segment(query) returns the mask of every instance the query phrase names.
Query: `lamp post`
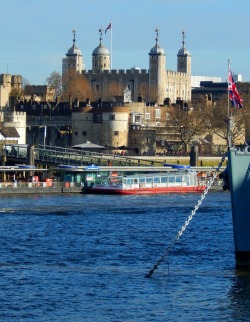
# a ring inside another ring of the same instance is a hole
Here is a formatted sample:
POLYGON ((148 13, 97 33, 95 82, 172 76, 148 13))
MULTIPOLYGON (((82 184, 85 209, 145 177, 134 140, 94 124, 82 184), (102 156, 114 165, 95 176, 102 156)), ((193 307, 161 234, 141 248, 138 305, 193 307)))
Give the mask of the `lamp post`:
POLYGON ((41 126, 38 127, 40 128, 44 128, 43 142, 44 148, 45 149, 46 138, 47 134, 47 126, 45 125, 41 126))

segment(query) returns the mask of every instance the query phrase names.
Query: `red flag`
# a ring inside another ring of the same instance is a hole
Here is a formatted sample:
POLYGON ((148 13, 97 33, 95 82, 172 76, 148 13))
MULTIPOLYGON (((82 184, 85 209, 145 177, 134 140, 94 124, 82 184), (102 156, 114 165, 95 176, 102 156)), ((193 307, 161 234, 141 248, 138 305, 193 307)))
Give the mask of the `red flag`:
POLYGON ((105 30, 105 35, 107 33, 108 29, 111 29, 111 21, 105 30))
POLYGON ((237 90, 236 85, 233 78, 232 72, 229 66, 228 84, 229 98, 233 106, 238 109, 243 107, 243 101, 239 94, 237 90))

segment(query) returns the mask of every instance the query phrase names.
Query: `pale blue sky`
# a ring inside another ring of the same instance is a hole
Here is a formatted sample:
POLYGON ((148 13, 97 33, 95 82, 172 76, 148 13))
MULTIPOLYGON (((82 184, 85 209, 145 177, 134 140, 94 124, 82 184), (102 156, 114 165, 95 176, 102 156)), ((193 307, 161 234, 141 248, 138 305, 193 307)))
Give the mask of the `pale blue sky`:
MULTIPOLYGON (((82 52, 86 69, 91 69, 91 57, 93 50, 99 45, 99 28, 105 29, 111 21, 112 25, 112 69, 129 69, 133 67, 148 69, 148 53, 155 44, 155 28, 159 28, 159 44, 166 52, 166 69, 176 71, 177 53, 182 45, 182 30, 186 29, 186 47, 192 56, 192 75, 227 77, 227 60, 230 59, 232 71, 243 75, 243 81, 250 81, 250 43, 249 39, 250 29, 250 0, 115 0, 0 0, 0 39, 1 43, 0 58, 0 74, 4 73, 17 74, 21 75, 33 85, 42 85, 46 83, 46 79, 54 70, 61 73, 62 59, 72 45, 72 30, 76 28, 76 45, 82 52)), ((111 51, 110 29, 103 37, 103 45, 111 51)))

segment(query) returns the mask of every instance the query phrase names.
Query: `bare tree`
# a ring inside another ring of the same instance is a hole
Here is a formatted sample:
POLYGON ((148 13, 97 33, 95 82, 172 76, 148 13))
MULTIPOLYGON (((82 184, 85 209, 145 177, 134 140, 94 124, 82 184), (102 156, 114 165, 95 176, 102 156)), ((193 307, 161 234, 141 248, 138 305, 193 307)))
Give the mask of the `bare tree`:
POLYGON ((204 132, 204 121, 202 117, 202 112, 198 110, 194 110, 191 112, 178 106, 171 108, 168 115, 167 128, 169 132, 173 134, 177 137, 178 136, 184 147, 186 152, 188 151, 188 145, 193 143, 193 142, 201 137, 204 132))
POLYGON ((227 142, 228 136, 228 118, 229 116, 233 119, 231 131, 232 130, 231 136, 234 142, 238 142, 244 140, 246 124, 245 111, 244 109, 237 109, 229 105, 228 107, 228 102, 227 95, 218 100, 212 110, 209 116, 209 120, 211 124, 211 129, 214 134, 223 139, 227 142))
POLYGON ((13 87, 10 92, 9 96, 10 100, 10 104, 12 108, 19 103, 20 103, 20 101, 24 100, 24 90, 21 88, 13 87))
POLYGON ((91 87, 88 81, 85 76, 80 74, 74 70, 71 69, 67 71, 63 77, 63 90, 62 97, 64 100, 68 100, 70 96, 74 100, 78 99, 76 100, 85 101, 88 97, 88 99, 92 99, 93 96, 91 87))
POLYGON ((62 92, 62 78, 61 74, 56 71, 55 71, 50 74, 50 75, 46 80, 48 86, 52 87, 55 91, 55 95, 58 99, 61 96, 62 92))

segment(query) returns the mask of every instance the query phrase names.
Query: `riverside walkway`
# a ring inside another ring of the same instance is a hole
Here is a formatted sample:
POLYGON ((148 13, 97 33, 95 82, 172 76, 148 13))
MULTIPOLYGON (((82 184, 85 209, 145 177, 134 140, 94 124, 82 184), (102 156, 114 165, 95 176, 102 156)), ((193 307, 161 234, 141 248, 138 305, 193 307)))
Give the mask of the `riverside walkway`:
MULTIPOLYGON (((146 156, 112 155, 88 151, 78 150, 70 148, 66 148, 42 145, 38 147, 31 147, 27 145, 14 145, 10 144, 5 146, 4 152, 2 156, 5 160, 6 164, 11 164, 16 166, 0 167, 0 172, 2 172, 2 179, 8 172, 10 178, 15 173, 26 171, 26 179, 33 175, 32 171, 39 172, 44 180, 40 182, 14 182, 10 180, 3 180, 0 184, 0 194, 16 193, 54 193, 71 192, 80 193, 82 190, 82 183, 74 179, 79 175, 82 176, 84 173, 96 171, 90 165, 95 165, 100 172, 114 171, 123 172, 157 172, 170 171, 166 164, 177 164, 181 162, 188 165, 190 160, 188 156, 183 157, 179 156, 156 156, 152 157, 146 156), (66 173, 72 178, 69 185, 66 185, 68 179, 60 182, 46 182, 46 178, 50 178, 52 173, 60 171, 66 173), (34 165, 36 169, 29 169, 29 165, 34 165), (27 165, 25 171, 23 165, 27 165)), ((207 180, 211 174, 216 168, 221 158, 219 156, 215 166, 202 166, 192 167, 192 169, 205 176, 201 179, 207 180)), ((221 183, 217 180, 212 189, 221 189, 221 183)), ((225 167, 224 165, 221 169, 222 171, 225 167)))
MULTIPOLYGON (((34 165, 39 166, 54 166, 62 164, 64 165, 83 166, 94 164, 100 166, 133 166, 137 167, 144 166, 162 166, 166 163, 176 164, 180 163, 188 165, 190 160, 190 156, 141 156, 110 154, 101 153, 75 149, 44 145, 40 145, 34 148, 32 153, 34 165)), ((29 145, 22 145, 6 144, 4 152, 6 158, 6 162, 29 164, 29 145)), ((209 163, 208 167, 217 166, 221 159, 221 157, 199 157, 199 166, 204 169, 205 164, 209 163), (210 164, 212 160, 214 164, 210 164)))
MULTIPOLYGON (((93 164, 103 166, 107 165, 118 166, 138 166, 142 165, 144 166, 151 165, 160 166, 164 165, 164 160, 153 160, 150 158, 138 157, 134 156, 107 154, 101 153, 60 147, 43 145, 39 145, 38 147, 34 147, 33 151, 34 155, 34 165, 58 165, 60 164, 76 166, 81 166, 93 164)), ((5 149, 6 161, 8 162, 25 163, 29 164, 27 162, 29 158, 29 145, 20 145, 6 144, 5 149)))

